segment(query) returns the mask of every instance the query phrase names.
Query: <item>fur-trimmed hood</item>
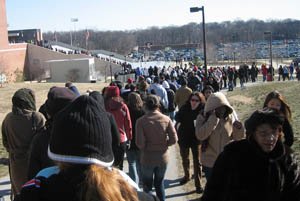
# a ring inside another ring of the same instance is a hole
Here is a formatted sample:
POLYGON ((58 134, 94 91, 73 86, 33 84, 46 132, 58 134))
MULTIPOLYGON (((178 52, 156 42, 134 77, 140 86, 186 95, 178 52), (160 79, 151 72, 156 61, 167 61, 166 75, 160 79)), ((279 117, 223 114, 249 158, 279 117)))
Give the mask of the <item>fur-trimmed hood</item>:
POLYGON ((230 110, 230 115, 233 111, 233 109, 229 102, 224 94, 220 92, 216 92, 216 93, 211 94, 208 99, 205 105, 204 110, 204 115, 205 115, 210 111, 214 110, 219 107, 225 105, 223 106, 227 106, 230 110))

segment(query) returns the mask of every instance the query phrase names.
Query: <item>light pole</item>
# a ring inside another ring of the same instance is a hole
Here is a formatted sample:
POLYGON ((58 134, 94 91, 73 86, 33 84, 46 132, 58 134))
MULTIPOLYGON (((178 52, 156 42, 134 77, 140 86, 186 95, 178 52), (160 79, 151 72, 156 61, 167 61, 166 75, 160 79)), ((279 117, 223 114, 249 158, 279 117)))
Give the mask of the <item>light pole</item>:
POLYGON ((271 75, 271 81, 273 81, 273 72, 272 57, 272 32, 270 31, 265 31, 264 33, 265 35, 269 34, 270 36, 269 40, 270 50, 270 63, 271 71, 270 69, 271 75))
POLYGON ((200 7, 192 7, 190 8, 190 12, 197 12, 202 11, 202 22, 203 38, 203 44, 204 60, 204 65, 206 77, 208 76, 207 71, 207 64, 206 49, 206 41, 205 26, 205 19, 204 10, 204 6, 200 7))
POLYGON ((111 61, 111 57, 115 56, 112 54, 113 55, 109 55, 110 61, 110 69, 111 81, 112 83, 112 70, 111 61))
MULTIPOLYGON (((73 22, 74 24, 74 38, 75 36, 75 24, 77 21, 78 23, 78 18, 71 18, 71 22, 73 22)), ((73 42, 72 39, 72 29, 70 32, 70 41, 71 47, 73 42)), ((76 45, 76 44, 75 43, 75 45, 76 45)))

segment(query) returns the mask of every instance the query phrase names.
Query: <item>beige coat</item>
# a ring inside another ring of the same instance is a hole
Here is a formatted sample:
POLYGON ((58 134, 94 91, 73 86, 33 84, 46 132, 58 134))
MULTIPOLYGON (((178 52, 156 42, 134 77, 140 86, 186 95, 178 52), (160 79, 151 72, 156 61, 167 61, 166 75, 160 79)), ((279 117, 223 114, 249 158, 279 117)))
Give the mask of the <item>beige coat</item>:
POLYGON ((235 119, 232 113, 233 110, 224 94, 219 92, 210 95, 205 106, 204 110, 204 114, 199 114, 196 121, 196 136, 200 141, 208 140, 208 145, 207 149, 203 152, 201 151, 200 156, 200 160, 203 166, 212 168, 218 156, 223 150, 225 145, 229 143, 230 141, 242 139, 244 136, 244 128, 238 129, 233 126, 235 119), (227 106, 231 114, 225 119, 220 119, 216 117, 215 113, 212 113, 207 119, 206 117, 208 113, 223 105, 227 106))
POLYGON ((141 151, 141 164, 154 164, 167 163, 169 159, 169 154, 168 147, 175 144, 178 140, 176 131, 171 120, 168 116, 164 115, 158 111, 149 112, 137 120, 136 125, 136 144, 141 151))

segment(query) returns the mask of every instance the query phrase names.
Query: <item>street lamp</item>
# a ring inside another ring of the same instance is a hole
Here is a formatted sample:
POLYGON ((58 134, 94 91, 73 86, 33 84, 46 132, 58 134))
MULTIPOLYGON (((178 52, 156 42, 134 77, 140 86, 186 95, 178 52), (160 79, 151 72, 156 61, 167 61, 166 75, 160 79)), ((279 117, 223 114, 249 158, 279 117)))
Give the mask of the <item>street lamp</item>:
POLYGON ((111 61, 111 57, 115 56, 112 54, 113 55, 109 55, 110 61, 110 69, 111 81, 112 83, 112 70, 111 61))
POLYGON ((203 44, 204 60, 204 64, 206 77, 208 76, 207 71, 207 64, 206 49, 206 39, 205 34, 206 36, 205 31, 205 19, 204 10, 204 6, 200 7, 191 7, 190 10, 191 13, 196 12, 202 11, 202 21, 203 37, 203 44))
MULTIPOLYGON (((75 24, 77 21, 78 23, 78 18, 71 18, 71 22, 73 22, 74 24, 74 38, 75 36, 75 24)), ((72 31, 70 31, 70 43, 72 47, 72 31)), ((76 38, 75 39, 76 41, 76 38)))
POLYGON ((271 71, 270 69, 271 75, 271 81, 273 81, 273 72, 272 57, 272 32, 270 31, 265 31, 264 33, 265 35, 269 34, 270 36, 269 40, 270 50, 270 63, 271 71))

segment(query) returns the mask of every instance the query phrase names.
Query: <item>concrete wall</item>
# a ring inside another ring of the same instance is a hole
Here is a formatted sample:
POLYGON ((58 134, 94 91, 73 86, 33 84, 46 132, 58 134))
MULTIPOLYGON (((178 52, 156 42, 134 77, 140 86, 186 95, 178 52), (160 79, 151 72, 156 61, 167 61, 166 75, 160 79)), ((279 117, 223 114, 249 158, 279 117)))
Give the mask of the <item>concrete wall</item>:
MULTIPOLYGON (((72 54, 68 55, 58 52, 42 47, 31 44, 28 44, 26 60, 25 68, 24 69, 25 75, 29 80, 29 78, 35 80, 44 79, 44 77, 40 77, 41 74, 46 71, 50 71, 49 66, 45 61, 54 60, 71 59, 88 58, 93 58, 89 56, 82 54, 72 54)), ((98 75, 104 80, 105 78, 105 74, 110 77, 110 64, 109 62, 98 59, 95 58, 95 68, 98 73, 98 75)), ((116 64, 112 63, 112 70, 113 74, 121 69, 121 66, 116 64)))

